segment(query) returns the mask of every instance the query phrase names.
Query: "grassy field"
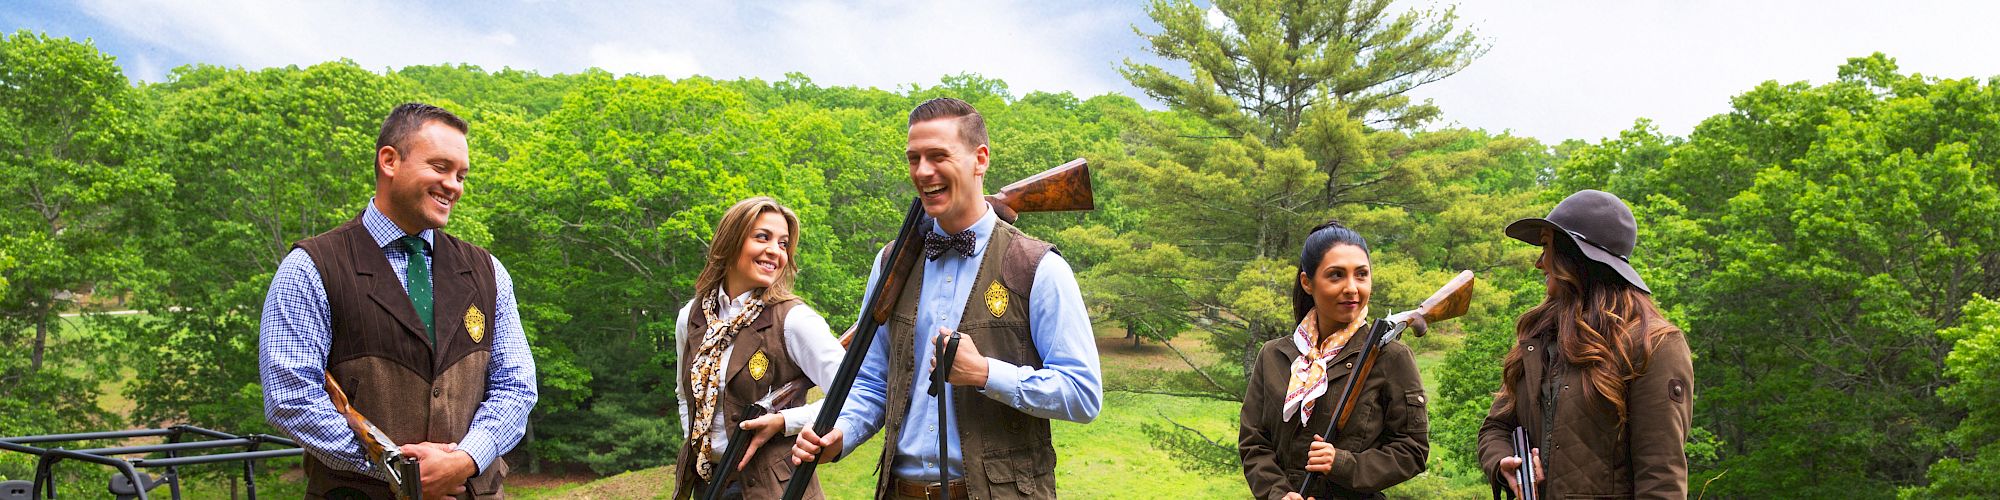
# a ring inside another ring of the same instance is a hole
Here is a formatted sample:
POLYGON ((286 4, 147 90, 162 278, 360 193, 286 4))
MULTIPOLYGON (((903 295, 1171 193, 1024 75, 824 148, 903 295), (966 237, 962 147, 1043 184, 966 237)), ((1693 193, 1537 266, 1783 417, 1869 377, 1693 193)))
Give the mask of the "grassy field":
MULTIPOLYGON (((1241 498, 1249 494, 1239 475, 1199 474, 1182 470, 1166 452, 1152 447, 1141 426, 1148 423, 1162 423, 1162 415, 1216 437, 1233 440, 1238 403, 1210 399, 1108 391, 1099 417, 1089 425, 1055 421, 1052 435, 1058 456, 1057 485, 1065 498, 1241 498)), ((509 488, 512 495, 521 498, 640 499, 669 497, 672 467, 660 467, 630 472, 581 484, 547 484, 509 488)), ((1169 372, 1186 371, 1185 364, 1168 349, 1151 342, 1135 348, 1117 330, 1099 330, 1100 359, 1109 387, 1121 387, 1120 379, 1144 380, 1169 372)), ((867 498, 872 494, 876 480, 875 461, 882 449, 879 437, 859 447, 848 460, 820 467, 816 475, 830 499, 867 498)), ((1189 347, 1185 341, 1177 345, 1199 362, 1211 362, 1216 356, 1201 347, 1189 347)))
MULTIPOLYGON (((1053 428, 1058 457, 1057 484, 1064 497, 1087 498, 1240 498, 1248 494, 1239 476, 1196 474, 1180 470, 1166 453, 1150 446, 1139 427, 1163 414, 1207 432, 1234 435, 1234 419, 1216 418, 1235 414, 1235 403, 1156 395, 1112 392, 1106 395, 1105 410, 1092 424, 1057 422, 1053 428)), ((667 498, 671 482, 671 467, 661 467, 622 474, 585 484, 509 488, 519 498, 583 498, 622 499, 667 498)), ((873 466, 882 446, 879 438, 861 446, 850 459, 821 467, 816 474, 830 499, 867 498, 872 494, 876 478, 873 466)))
MULTIPOLYGON (((1058 456, 1057 485, 1065 498, 1242 498, 1249 495, 1240 473, 1194 472, 1182 467, 1169 452, 1157 447, 1143 429, 1146 424, 1164 425, 1167 418, 1226 443, 1235 441, 1238 402, 1179 395, 1208 387, 1208 382, 1188 368, 1183 356, 1207 367, 1222 357, 1200 342, 1184 339, 1174 344, 1180 353, 1152 341, 1135 346, 1116 329, 1100 329, 1098 343, 1107 391, 1102 412, 1091 424, 1056 422, 1052 426, 1058 456)), ((673 482, 671 466, 626 472, 615 476, 518 474, 508 480, 510 496, 529 499, 556 498, 646 499, 670 497, 673 482)), ((830 499, 868 498, 875 485, 875 460, 881 449, 880 438, 864 444, 849 460, 821 467, 817 476, 830 499)), ((258 478, 260 497, 293 498, 303 494, 303 483, 293 459, 260 465, 268 470, 258 478)), ((1469 487, 1427 474, 1388 492, 1396 498, 1478 498, 1469 487)), ((222 476, 238 469, 209 471, 184 480, 183 491, 192 499, 229 498, 237 480, 222 476)), ((85 480, 63 486, 67 495, 103 493, 102 478, 109 471, 79 470, 85 480)), ((122 414, 132 406, 121 394, 124 380, 106 382, 100 394, 100 405, 122 414)), ((1431 352, 1417 356, 1428 390, 1436 390, 1432 370, 1442 359, 1442 353, 1431 352)), ((1209 373, 1224 385, 1240 379, 1240 373, 1209 373)), ((89 335, 88 330, 68 329, 69 335, 89 335)))
MULTIPOLYGON (((1142 429, 1145 424, 1163 424, 1166 418, 1198 430, 1209 437, 1234 442, 1239 403, 1196 397, 1130 392, 1119 389, 1168 390, 1179 384, 1199 383, 1178 355, 1155 342, 1134 346, 1116 330, 1099 329, 1099 350, 1107 388, 1103 411, 1091 424, 1055 422, 1053 428, 1058 457, 1057 485, 1065 498, 1244 498, 1250 496, 1241 475, 1195 472, 1183 469, 1168 452, 1156 447, 1142 429)), ((638 499, 667 498, 672 480, 670 466, 625 473, 591 482, 510 487, 511 493, 520 498, 638 499)), ((849 460, 821 467, 816 475, 830 499, 869 498, 876 480, 874 464, 881 448, 880 439, 862 445, 849 460)), ((1387 492, 1394 498, 1483 498, 1484 491, 1474 491, 1440 477, 1424 475, 1387 492)), ((1197 363, 1210 364, 1220 356, 1199 343, 1184 340, 1174 345, 1197 363)), ((1427 353, 1418 357, 1419 368, 1427 374, 1442 358, 1442 353, 1427 353)), ((1434 383, 1426 376, 1427 389, 1434 390, 1434 383)), ((1214 377, 1238 376, 1224 373, 1214 377)))

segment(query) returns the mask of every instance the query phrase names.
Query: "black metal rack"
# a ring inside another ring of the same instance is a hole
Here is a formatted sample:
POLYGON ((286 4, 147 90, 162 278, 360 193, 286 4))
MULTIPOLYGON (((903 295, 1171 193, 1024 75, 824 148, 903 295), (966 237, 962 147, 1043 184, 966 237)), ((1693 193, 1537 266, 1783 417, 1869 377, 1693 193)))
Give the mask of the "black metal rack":
POLYGON ((31 496, 52 499, 57 498, 53 472, 54 464, 62 460, 75 460, 110 466, 119 469, 111 478, 110 492, 120 498, 149 499, 147 491, 163 484, 168 486, 173 499, 181 499, 179 466, 241 461, 248 498, 256 499, 255 464, 260 459, 300 456, 303 452, 294 441, 287 438, 263 434, 235 435, 188 425, 175 425, 167 428, 12 437, 0 438, 0 449, 38 455, 31 496), (164 437, 165 441, 160 444, 79 449, 29 446, 33 444, 127 438, 164 437), (194 451, 238 448, 242 450, 220 453, 183 455, 194 451), (121 455, 149 455, 164 452, 164 458, 116 458, 121 455), (147 468, 166 468, 166 473, 158 477, 139 471, 147 468), (259 450, 263 446, 280 446, 284 448, 259 450), (191 437, 207 440, 182 440, 191 437))

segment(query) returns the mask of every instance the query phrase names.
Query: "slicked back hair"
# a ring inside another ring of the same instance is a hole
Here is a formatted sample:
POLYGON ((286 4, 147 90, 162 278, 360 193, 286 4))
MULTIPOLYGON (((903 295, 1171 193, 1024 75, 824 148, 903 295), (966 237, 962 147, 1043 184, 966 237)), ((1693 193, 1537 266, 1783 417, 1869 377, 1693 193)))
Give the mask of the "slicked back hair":
POLYGON ((919 123, 942 118, 957 118, 960 139, 971 149, 987 144, 987 133, 982 115, 970 103, 954 98, 942 97, 926 101, 912 110, 909 116, 908 125, 913 126, 919 123))
MULTIPOLYGON (((1298 264, 1299 272, 1308 276, 1315 276, 1328 251, 1337 245, 1352 245, 1360 248, 1366 256, 1369 252, 1368 245, 1365 239, 1358 233, 1337 220, 1330 220, 1312 229, 1306 238, 1298 264)), ((1315 307, 1314 299, 1295 278, 1294 281, 1293 301, 1294 305, 1294 324, 1301 322, 1315 307)))
POLYGON ((432 121, 438 121, 454 128, 462 133, 469 133, 469 126, 465 121, 448 110, 429 104, 414 102, 399 104, 384 120, 375 144, 375 152, 386 146, 395 147, 399 154, 407 155, 406 141, 426 124, 432 121))

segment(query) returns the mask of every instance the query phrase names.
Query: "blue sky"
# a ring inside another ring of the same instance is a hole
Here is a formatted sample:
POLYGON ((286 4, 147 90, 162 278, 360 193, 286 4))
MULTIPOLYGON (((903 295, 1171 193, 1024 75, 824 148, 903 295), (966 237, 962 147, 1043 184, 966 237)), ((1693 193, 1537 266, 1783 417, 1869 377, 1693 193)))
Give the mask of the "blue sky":
MULTIPOLYGON (((1153 31, 1141 1, 838 1, 816 0, 641 2, 522 0, 415 2, 360 0, 346 2, 103 0, 60 1, 26 0, 0 10, 0 28, 91 39, 136 79, 160 82, 176 66, 196 62, 251 68, 310 64, 344 57, 376 69, 449 62, 565 73, 596 66, 618 73, 781 79, 786 72, 802 72, 821 84, 891 88, 914 83, 935 84, 941 76, 970 71, 1006 81, 1017 96, 1036 90, 1092 95, 1113 92, 1142 97, 1116 73, 1126 58, 1185 69, 1147 54, 1132 27, 1153 31)), ((1987 25, 2000 17, 2000 2, 1760 1, 1756 2, 1690 1, 1472 0, 1457 3, 1462 21, 1492 45, 1490 52, 1460 74, 1413 92, 1414 97, 1435 99, 1446 114, 1434 125, 1507 130, 1553 143, 1565 138, 1598 139, 1630 127, 1636 117, 1652 117, 1666 133, 1685 135, 1702 118, 1728 111, 1728 99, 1766 80, 1826 82, 1846 58, 1882 51, 1898 59, 1904 70, 1949 77, 2000 75, 2000 32, 1987 25)), ((1436 8, 1450 3, 1406 0, 1396 8, 1436 8)))

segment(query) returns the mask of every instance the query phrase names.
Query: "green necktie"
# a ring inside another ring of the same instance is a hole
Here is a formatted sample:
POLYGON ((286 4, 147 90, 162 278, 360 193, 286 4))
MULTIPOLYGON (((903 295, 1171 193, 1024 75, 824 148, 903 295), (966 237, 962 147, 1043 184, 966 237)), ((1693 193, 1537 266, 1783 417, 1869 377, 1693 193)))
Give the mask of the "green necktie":
POLYGON ((419 317, 425 325, 427 335, 433 345, 435 344, 435 335, 433 323, 433 297, 428 266, 424 257, 425 242, 419 236, 406 236, 399 239, 409 252, 409 257, 406 269, 406 288, 419 317))

